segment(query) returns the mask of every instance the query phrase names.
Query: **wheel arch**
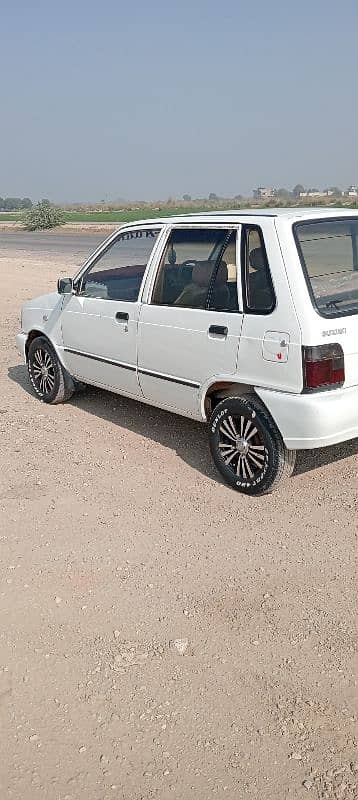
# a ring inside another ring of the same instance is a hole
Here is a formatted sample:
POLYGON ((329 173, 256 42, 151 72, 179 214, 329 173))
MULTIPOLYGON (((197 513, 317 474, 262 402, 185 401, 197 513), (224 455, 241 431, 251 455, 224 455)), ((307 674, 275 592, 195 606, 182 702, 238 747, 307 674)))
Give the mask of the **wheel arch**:
POLYGON ((28 361, 28 357, 29 349, 31 342, 36 338, 44 336, 47 338, 43 331, 39 329, 32 329, 28 332, 25 344, 25 350, 26 362, 28 361))
POLYGON ((201 415, 204 420, 208 420, 215 407, 219 402, 227 397, 241 396, 251 394, 255 394, 255 388, 252 384, 244 383, 234 379, 232 376, 218 376, 202 388, 200 406, 201 415))
POLYGON ((28 354, 30 345, 33 340, 39 337, 42 337, 48 340, 51 345, 55 351, 58 358, 62 365, 64 367, 63 360, 60 355, 58 348, 53 340, 48 336, 46 332, 45 332, 39 328, 33 328, 28 332, 25 344, 25 351, 26 363, 28 360, 28 354))

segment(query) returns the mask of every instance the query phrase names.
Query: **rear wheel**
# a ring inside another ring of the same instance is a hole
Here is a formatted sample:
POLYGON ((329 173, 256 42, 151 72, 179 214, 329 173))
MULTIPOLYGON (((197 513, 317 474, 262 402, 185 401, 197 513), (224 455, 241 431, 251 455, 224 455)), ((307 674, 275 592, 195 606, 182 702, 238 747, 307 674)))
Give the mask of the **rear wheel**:
POLYGON ((216 466, 229 485, 245 494, 258 495, 273 491, 282 479, 291 476, 295 463, 296 452, 287 450, 277 427, 266 409, 256 397, 251 395, 246 397, 228 398, 219 403, 215 408, 210 419, 210 449, 216 466))
POLYGON ((70 398, 74 391, 74 385, 71 377, 65 370, 60 362, 52 345, 46 337, 40 336, 32 340, 29 347, 28 356, 28 369, 30 380, 36 394, 43 402, 51 404, 56 404, 64 402, 70 398))

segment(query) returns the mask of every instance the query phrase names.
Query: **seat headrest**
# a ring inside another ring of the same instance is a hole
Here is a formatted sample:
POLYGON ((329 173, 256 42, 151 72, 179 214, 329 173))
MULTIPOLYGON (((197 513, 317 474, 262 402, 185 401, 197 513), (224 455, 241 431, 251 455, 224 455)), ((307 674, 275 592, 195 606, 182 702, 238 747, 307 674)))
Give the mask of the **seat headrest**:
POLYGON ((208 261, 197 261, 194 265, 192 269, 192 275, 191 277, 192 283, 196 284, 197 286, 204 287, 208 286, 210 281, 212 270, 210 270, 210 265, 208 261))
POLYGON ((253 249, 250 253, 249 259, 250 261, 250 265, 257 271, 265 270, 267 265, 265 255, 263 249, 260 247, 258 247, 253 249))
MULTIPOLYGON (((208 287, 212 276, 214 265, 213 261, 197 261, 192 268, 192 275, 191 279, 194 284, 203 288, 208 287)), ((217 273, 215 283, 216 286, 226 284, 228 279, 228 272, 226 263, 221 260, 217 273)))

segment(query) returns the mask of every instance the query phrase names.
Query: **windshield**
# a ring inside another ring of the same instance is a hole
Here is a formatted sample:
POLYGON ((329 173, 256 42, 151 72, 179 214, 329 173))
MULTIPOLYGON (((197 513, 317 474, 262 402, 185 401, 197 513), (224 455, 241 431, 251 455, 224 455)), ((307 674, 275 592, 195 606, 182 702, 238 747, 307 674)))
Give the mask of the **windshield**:
POLYGON ((295 224, 294 229, 298 249, 315 304, 322 315, 328 317, 354 313, 358 313, 358 217, 352 219, 326 220, 295 224))

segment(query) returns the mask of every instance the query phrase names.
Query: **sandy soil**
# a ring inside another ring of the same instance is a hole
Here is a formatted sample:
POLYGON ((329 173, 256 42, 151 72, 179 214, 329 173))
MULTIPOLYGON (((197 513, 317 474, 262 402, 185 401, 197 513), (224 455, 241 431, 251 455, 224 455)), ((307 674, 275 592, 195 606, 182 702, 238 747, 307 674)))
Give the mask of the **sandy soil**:
POLYGON ((301 798, 358 799, 357 453, 358 442, 300 456, 294 477, 272 496, 256 500, 244 498, 223 485, 210 462, 204 426, 93 389, 62 406, 42 406, 32 394, 14 343, 22 300, 54 288, 59 273, 68 274, 70 264, 43 253, 40 260, 13 251, 0 259, 1 288, 0 501, 1 577, 0 662, 0 800, 207 800, 212 797, 240 800, 294 800, 301 798))

